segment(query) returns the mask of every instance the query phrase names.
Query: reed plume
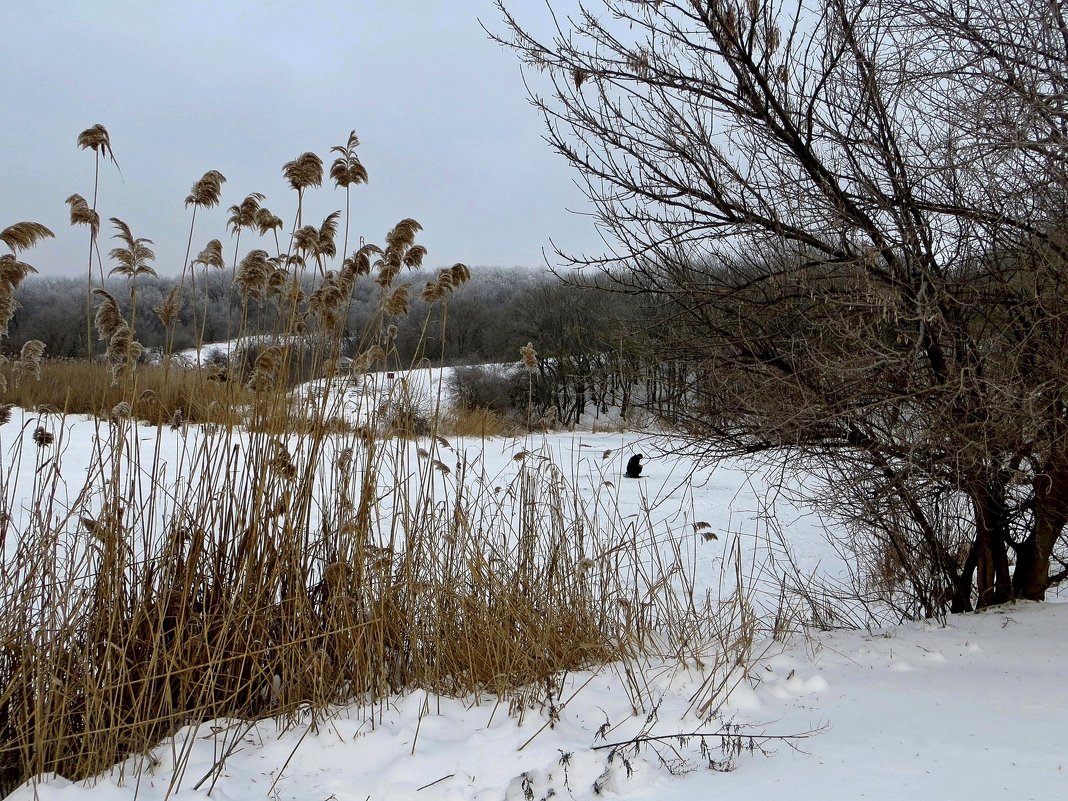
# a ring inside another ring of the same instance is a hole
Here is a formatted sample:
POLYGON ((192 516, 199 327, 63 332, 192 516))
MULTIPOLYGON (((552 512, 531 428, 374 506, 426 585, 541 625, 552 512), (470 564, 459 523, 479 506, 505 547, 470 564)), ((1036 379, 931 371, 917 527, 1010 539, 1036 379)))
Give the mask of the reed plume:
POLYGON ((422 245, 413 245, 405 253, 403 259, 403 264, 410 269, 417 269, 422 266, 423 259, 427 254, 427 248, 422 245))
POLYGON ((453 286, 458 287, 469 281, 471 276, 470 269, 465 265, 461 263, 455 263, 450 269, 452 276, 453 286))
POLYGON ((273 271, 268 259, 268 254, 265 250, 256 249, 247 254, 238 267, 234 281, 242 295, 246 298, 263 298, 268 288, 268 282, 273 276, 273 271))
POLYGON ((372 266, 371 255, 383 255, 382 249, 376 245, 372 244, 364 244, 354 253, 344 261, 344 268, 350 269, 356 276, 367 275, 371 272, 372 266))
POLYGON ((388 248, 397 249, 402 249, 411 246, 417 233, 422 230, 422 226, 415 220, 411 218, 405 218, 396 224, 392 230, 387 233, 385 240, 388 248))
MULTIPOLYGON (((233 265, 236 273, 237 259, 240 247, 241 232, 245 229, 256 229, 258 225, 257 220, 261 212, 267 212, 262 208, 261 203, 265 198, 263 194, 256 192, 248 194, 240 204, 231 205, 228 210, 227 228, 235 238, 233 265)), ((279 228, 282 223, 279 219, 279 228)))
POLYGON ((402 265, 402 256, 398 250, 388 248, 383 254, 382 258, 377 261, 375 265, 378 270, 378 274, 375 280, 381 287, 386 288, 390 287, 401 271, 402 265))
POLYGON ((113 164, 118 167, 112 148, 108 131, 103 125, 98 123, 81 132, 77 139, 78 148, 94 150, 98 158, 102 154, 110 158, 113 164))
POLYGON ((24 222, 9 227, 0 232, 0 236, 13 252, 0 255, 0 337, 7 336, 10 321, 19 305, 13 298, 14 291, 29 274, 38 272, 31 265, 16 258, 17 251, 31 246, 45 236, 52 236, 51 232, 41 224, 24 222))
POLYGON ((353 129, 349 135, 347 142, 344 146, 335 146, 331 148, 331 152, 340 154, 332 164, 330 170, 330 177, 335 181, 335 186, 345 189, 346 196, 345 219, 345 230, 342 253, 348 253, 348 238, 350 219, 350 186, 368 183, 368 173, 354 151, 359 144, 359 140, 353 129))
POLYGON ((134 339, 132 330, 122 315, 115 297, 105 290, 98 288, 93 290, 93 294, 102 299, 94 317, 99 339, 108 341, 106 353, 113 384, 128 371, 144 352, 143 346, 134 339))
POLYGON ((255 359, 253 371, 247 383, 247 387, 255 393, 266 393, 274 390, 283 359, 283 350, 281 346, 273 345, 264 349, 255 359))
POLYGON ((23 221, 11 225, 0 231, 0 240, 6 244, 13 254, 32 247, 45 238, 55 237, 53 232, 45 226, 39 223, 30 221, 23 221))
POLYGON ((409 309, 409 302, 410 284, 403 284, 394 288, 386 298, 384 302, 383 308, 386 314, 392 316, 401 316, 406 315, 409 309))
POLYGON ((470 276, 470 271, 465 265, 458 263, 451 268, 442 268, 438 271, 435 281, 427 282, 421 294, 421 298, 428 303, 432 303, 446 299, 457 288, 468 280, 470 276))
POLYGON ((215 207, 220 203, 221 186, 227 180, 218 170, 208 170, 193 186, 191 192, 185 199, 185 206, 193 205, 203 207, 215 207))
POLYGON ((353 185, 368 183, 368 175, 367 171, 355 152, 360 143, 354 129, 350 134, 346 145, 332 147, 331 152, 341 154, 332 163, 329 174, 338 188, 346 188, 353 185))
POLYGON ((93 290, 92 294, 102 299, 97 309, 94 319, 99 339, 104 340, 110 339, 120 327, 126 325, 115 297, 104 289, 98 288, 93 290))
POLYGON ((39 340, 29 340, 22 347, 19 358, 12 363, 12 370, 15 386, 18 386, 23 377, 30 376, 37 380, 41 379, 41 358, 45 349, 45 343, 39 340))
POLYGON ((0 337, 6 337, 9 332, 9 327, 10 321, 19 305, 13 298, 11 288, 6 284, 0 283, 0 337))
POLYGON ((211 267, 221 269, 225 268, 221 241, 217 239, 211 239, 193 261, 193 265, 201 265, 206 268, 211 267))
POLYGON ((27 275, 37 273, 36 269, 27 263, 18 260, 11 254, 1 254, 0 259, 0 286, 6 286, 10 291, 18 287, 27 275))
POLYGON ((301 194, 306 188, 321 186, 323 175, 323 162, 317 155, 311 152, 305 152, 300 156, 284 165, 282 171, 284 176, 294 190, 301 194))
POLYGON ((293 237, 293 244, 301 258, 302 265, 307 256, 312 256, 315 260, 321 275, 325 275, 324 259, 336 257, 336 250, 335 241, 340 211, 335 211, 327 216, 319 228, 311 225, 303 226, 295 231, 293 237))
POLYGON ((266 198, 263 194, 255 192, 248 195, 239 204, 231 205, 228 210, 227 228, 231 233, 239 236, 242 229, 254 229, 257 225, 257 217, 262 210, 261 202, 266 198))
POLYGON ((114 332, 109 339, 106 355, 111 362, 111 371, 113 378, 113 383, 119 378, 126 374, 127 369, 138 361, 144 351, 143 346, 133 338, 132 329, 123 322, 114 332))
POLYGON ((307 308, 318 318, 320 329, 331 330, 335 328, 345 308, 349 295, 345 288, 337 279, 334 273, 330 271, 317 289, 312 292, 307 308))
POLYGON ((531 342, 529 342, 519 349, 522 363, 525 369, 532 372, 538 368, 537 354, 531 342))
POLYGON ((82 149, 91 149, 94 153, 94 170, 93 197, 91 206, 86 203, 88 213, 82 209, 71 208, 71 223, 88 221, 90 228, 90 238, 87 265, 86 324, 86 344, 88 357, 92 360, 92 310, 91 293, 93 281, 92 267, 94 251, 97 257, 100 285, 104 285, 103 265, 97 242, 100 224, 100 218, 97 209, 99 192, 101 155, 109 157, 114 166, 121 172, 112 148, 108 131, 104 126, 98 123, 82 131, 77 138, 77 146, 82 149))
POLYGON ((91 208, 85 198, 79 194, 75 193, 68 197, 65 202, 70 206, 70 221, 71 225, 88 225, 94 238, 98 234, 100 225, 100 218, 98 213, 91 208))
POLYGON ((133 237, 131 230, 125 222, 115 216, 109 219, 119 232, 112 237, 120 240, 124 243, 123 247, 113 248, 109 253, 110 258, 118 262, 118 266, 112 269, 109 274, 119 274, 132 279, 142 275, 148 275, 157 276, 156 272, 149 264, 155 257, 154 251, 148 246, 154 243, 149 238, 133 237))
POLYGON ((255 219, 255 223, 259 233, 263 235, 270 231, 278 232, 284 225, 283 220, 279 217, 271 212, 266 207, 262 207, 256 212, 255 219))
POLYGON ((180 288, 176 283, 172 288, 164 300, 153 308, 165 328, 169 328, 174 325, 177 319, 181 304, 180 299, 181 295, 180 288))

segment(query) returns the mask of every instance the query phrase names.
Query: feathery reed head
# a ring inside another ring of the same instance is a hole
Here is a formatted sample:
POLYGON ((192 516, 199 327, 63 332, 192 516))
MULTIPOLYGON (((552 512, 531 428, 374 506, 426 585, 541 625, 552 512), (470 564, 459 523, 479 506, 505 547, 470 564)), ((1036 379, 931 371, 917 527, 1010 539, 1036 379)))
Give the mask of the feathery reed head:
POLYGON ((91 149, 99 155, 103 154, 109 157, 113 163, 117 165, 110 141, 110 137, 106 128, 101 124, 96 124, 80 133, 77 139, 77 146, 82 149, 91 149))
POLYGON ((529 371, 533 371, 537 369, 538 365, 537 356, 536 352, 531 342, 528 343, 519 349, 523 366, 529 371))
POLYGON ((0 282, 0 337, 8 335, 10 322, 19 305, 14 299, 12 295, 12 287, 7 282, 0 282))
POLYGON ((368 275, 372 269, 371 255, 382 255, 383 252, 381 248, 373 244, 366 244, 362 246, 349 257, 345 259, 344 265, 347 267, 351 266, 357 276, 362 275, 368 275))
POLYGON ((205 267, 211 267, 223 269, 225 265, 221 242, 217 239, 211 239, 192 262, 194 266, 199 264, 205 267))
POLYGON ((375 264, 379 271, 375 281, 384 288, 390 287, 400 272, 402 267, 402 257, 398 249, 391 248, 387 248, 382 257, 375 264))
POLYGON ((145 238, 135 238, 127 224, 116 216, 109 219, 118 231, 112 238, 119 239, 124 243, 123 247, 112 248, 108 256, 119 264, 111 270, 110 274, 118 273, 131 278, 146 274, 156 276, 155 270, 149 266, 149 262, 154 261, 155 253, 148 245, 153 244, 152 240, 145 238))
POLYGON ((416 234, 422 230, 422 226, 415 220, 411 218, 405 218, 396 224, 386 235, 385 240, 389 249, 401 249, 409 247, 413 245, 416 234))
POLYGON ((260 193, 250 193, 241 203, 230 206, 228 212, 227 226, 231 233, 237 233, 240 229, 257 227, 257 216, 261 210, 260 204, 266 197, 260 193))
POLYGON ((76 193, 69 196, 65 202, 70 206, 70 219, 71 225, 89 225, 93 237, 98 233, 100 225, 100 219, 99 214, 90 207, 84 197, 76 193))
POLYGON ((454 290, 468 280, 470 273, 465 265, 458 263, 451 268, 443 268, 439 270, 434 281, 427 282, 421 294, 422 299, 429 303, 445 300, 454 290))
POLYGON ((240 262, 234 280, 242 295, 246 297, 262 298, 266 292, 268 285, 274 271, 268 260, 268 253, 260 248, 249 252, 240 262))
POLYGON ((41 359, 46 347, 45 343, 39 340, 28 340, 22 347, 19 358, 13 365, 16 372, 16 384, 23 375, 30 375, 39 381, 41 376, 41 359))
POLYGON ((171 328, 177 320, 181 305, 181 285, 175 284, 170 291, 164 300, 153 308, 154 311, 160 319, 165 328, 171 328))
POLYGON ((113 336, 118 329, 126 325, 115 297, 105 290, 100 288, 92 289, 92 294, 101 298, 101 302, 96 311, 94 319, 99 339, 106 340, 113 336))
POLYGON ((401 316, 406 315, 409 309, 410 291, 411 284, 403 284, 394 288, 386 298, 383 305, 383 308, 386 314, 392 316, 401 316))
POLYGON ((53 444, 55 438, 54 435, 42 426, 38 426, 33 433, 33 440, 38 448, 44 448, 53 444))
POLYGON ((13 253, 30 248, 43 239, 54 237, 53 232, 42 224, 30 221, 22 221, 7 227, 0 231, 0 241, 4 242, 13 253))
POLYGON ((208 170, 193 186, 191 192, 185 199, 185 206, 194 205, 204 207, 213 207, 219 204, 221 193, 221 185, 227 180, 218 170, 208 170))
MULTIPOLYGON (((12 363, 11 371, 15 386, 18 387, 23 377, 30 376, 37 380, 41 379, 41 357, 45 349, 45 344, 38 340, 29 340, 22 347, 19 358, 12 363)), ((6 389, 6 381, 3 388, 6 389)))
POLYGON ((19 261, 11 254, 0 254, 0 285, 6 286, 10 290, 17 288, 27 275, 37 273, 36 269, 27 263, 19 261))
POLYGON ((428 303, 434 303, 446 298, 452 286, 448 284, 444 284, 439 280, 434 280, 426 283, 420 294, 422 300, 428 303))
POLYGON ((282 168, 283 175, 294 190, 300 192, 309 187, 317 187, 321 185, 323 174, 323 161, 315 154, 308 151, 287 163, 282 168))
POLYGON ((470 280, 471 273, 469 268, 465 265, 461 263, 455 263, 450 269, 452 276, 452 284, 454 288, 459 287, 470 280))
POLYGON ((328 329, 334 328, 339 321, 342 313, 345 309, 349 294, 345 286, 340 283, 332 272, 327 274, 326 278, 310 296, 308 306, 310 311, 318 318, 321 328, 328 329))
POLYGON ((366 183, 369 177, 366 170, 355 153, 355 149, 359 146, 359 140, 354 131, 351 131, 346 146, 333 146, 330 151, 341 155, 333 162, 330 171, 330 177, 334 180, 336 187, 346 187, 366 183))
POLYGON ((9 403, 0 404, 0 426, 4 425, 10 421, 12 417, 13 404, 9 403))
POLYGON ((266 348, 256 357, 252 374, 247 383, 247 387, 254 392, 262 393, 271 391, 275 386, 282 363, 283 351, 282 346, 273 345, 266 348))
POLYGON ((423 259, 427 254, 427 248, 422 245, 412 245, 405 253, 403 259, 403 264, 410 269, 416 269, 422 266, 423 259))
POLYGON ((123 322, 110 337, 105 355, 110 362, 109 369, 111 373, 113 385, 126 374, 128 368, 137 363, 144 351, 144 347, 140 343, 133 339, 133 331, 123 322))
POLYGON ((271 231, 281 230, 284 225, 283 220, 279 217, 271 212, 265 207, 260 207, 255 214, 255 225, 260 235, 264 235, 271 231))

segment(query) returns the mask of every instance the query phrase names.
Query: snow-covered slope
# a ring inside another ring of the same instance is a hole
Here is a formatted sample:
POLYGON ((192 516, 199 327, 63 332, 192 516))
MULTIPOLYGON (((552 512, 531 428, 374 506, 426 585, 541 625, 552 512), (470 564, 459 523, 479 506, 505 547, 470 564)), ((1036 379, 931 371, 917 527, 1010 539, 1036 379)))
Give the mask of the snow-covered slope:
POLYGON ((617 798, 666 801, 714 798, 850 801, 854 799, 1053 799, 1063 797, 1068 781, 1068 689, 1059 674, 1068 657, 1068 604, 1020 605, 950 619, 945 626, 914 624, 872 633, 835 632, 766 645, 766 655, 735 678, 737 685, 714 718, 703 720, 691 712, 691 696, 703 699, 701 671, 651 663, 645 677, 656 716, 632 715, 623 677, 613 668, 566 676, 555 704, 558 720, 550 726, 549 709, 531 709, 519 721, 488 698, 459 700, 414 693, 377 706, 341 708, 314 729, 304 724, 283 732, 270 720, 254 724, 218 721, 185 730, 151 752, 152 768, 137 780, 133 762, 83 787, 48 777, 11 795, 18 801, 196 798, 236 799, 434 799, 617 798), (638 746, 604 747, 636 737, 719 731, 727 725, 741 734, 741 754, 723 754, 718 736, 655 740, 638 746), (175 758, 191 749, 179 783, 172 784, 175 758), (760 740, 759 735, 811 735, 799 740, 760 740), (749 734, 759 748, 749 752, 749 734))
MULTIPOLYGON (((1059 674, 1068 660, 1068 604, 1020 605, 950 619, 946 625, 911 624, 886 630, 795 633, 787 642, 757 642, 747 666, 730 672, 651 661, 636 682, 618 665, 566 676, 545 705, 545 687, 532 691, 533 704, 520 715, 492 697, 453 699, 419 693, 333 710, 324 721, 282 729, 274 721, 202 723, 89 783, 74 785, 55 777, 42 777, 12 794, 13 799, 214 799, 518 799, 619 797, 629 799, 757 798, 762 799, 1054 799, 1068 791, 1068 687, 1059 674), (641 735, 667 738, 611 748, 641 735)), ((819 522, 803 510, 771 502, 758 473, 741 463, 698 468, 671 453, 672 441, 636 435, 578 432, 532 436, 524 439, 452 440, 439 457, 463 459, 505 482, 522 450, 554 463, 577 484, 592 515, 651 518, 654 530, 688 530, 700 522, 717 540, 694 535, 690 543, 697 589, 732 589, 731 554, 742 548, 745 581, 757 606, 765 589, 761 551, 777 547, 769 528, 781 528, 802 569, 834 578, 842 568, 839 557, 821 541, 819 522), (622 478, 623 466, 634 451, 647 454, 646 475, 637 481, 622 478)), ((67 418, 56 465, 72 483, 54 493, 58 507, 74 504, 98 424, 67 418)), ((150 452, 163 436, 162 452, 178 466, 193 430, 173 433, 140 426, 132 437, 150 452)), ((19 490, 31 484, 40 467, 26 459, 19 490)), ((14 510, 26 502, 17 491, 9 500, 14 510)), ((25 424, 18 435, 28 437, 34 425, 25 424)))

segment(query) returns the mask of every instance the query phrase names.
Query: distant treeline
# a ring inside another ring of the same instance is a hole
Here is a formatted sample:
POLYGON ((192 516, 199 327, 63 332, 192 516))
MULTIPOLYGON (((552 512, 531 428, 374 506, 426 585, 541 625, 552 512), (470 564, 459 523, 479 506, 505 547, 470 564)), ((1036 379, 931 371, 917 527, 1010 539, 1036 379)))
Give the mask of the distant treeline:
MULTIPOLYGON (((656 356, 650 354, 642 323, 645 314, 634 296, 571 285, 546 272, 513 268, 481 268, 473 270, 471 279, 444 304, 428 305, 417 296, 422 286, 436 274, 432 271, 414 271, 405 278, 413 286, 411 314, 389 320, 397 326, 396 343, 402 359, 412 359, 422 338, 423 352, 434 362, 448 365, 517 363, 520 348, 530 341, 539 355, 536 371, 521 376, 523 407, 536 416, 547 414, 565 424, 587 412, 603 412, 611 406, 627 410, 637 398, 663 402, 672 395, 664 380, 670 374, 656 356)), ((17 353, 28 339, 46 343, 45 357, 83 358, 86 353, 87 315, 86 292, 84 279, 33 277, 20 286, 15 296, 18 306, 3 350, 17 353)), ((210 343, 225 341, 241 328, 241 315, 248 314, 247 333, 276 331, 278 309, 271 300, 250 301, 246 312, 240 294, 233 290, 229 270, 197 278, 195 327, 203 327, 203 347, 210 352, 210 343)), ((149 355, 162 353, 168 348, 164 326, 154 309, 162 304, 179 279, 144 277, 137 284, 136 336, 149 355)), ((368 341, 368 332, 381 304, 381 289, 369 277, 362 277, 353 294, 344 337, 347 355, 355 355, 368 341)), ((185 297, 171 347, 174 352, 195 346, 199 332, 194 330, 193 291, 186 280, 185 297)), ((130 300, 125 279, 112 279, 105 285, 128 317, 130 300)), ((475 393, 470 401, 482 402, 475 393)))
MULTIPOLYGON (((472 280, 449 300, 443 335, 439 309, 418 299, 418 290, 435 275, 432 271, 412 272, 404 279, 413 285, 412 314, 390 320, 398 326, 397 343, 402 356, 411 355, 426 323, 428 343, 426 352, 448 364, 518 360, 518 348, 529 340, 539 340, 539 327, 547 321, 542 306, 551 297, 563 298, 572 292, 550 275, 522 269, 482 269, 473 271, 472 280)), ((3 342, 6 352, 17 352, 27 340, 35 339, 46 343, 46 356, 78 358, 86 356, 87 315, 96 309, 87 310, 85 279, 30 277, 14 294, 19 307, 10 325, 10 337, 3 342)), ((184 287, 185 300, 174 334, 173 351, 194 347, 200 331, 194 331, 193 301, 196 305, 196 326, 203 329, 203 344, 225 341, 239 329, 243 311, 241 295, 232 289, 230 271, 219 271, 197 279, 195 302, 188 278, 184 287)), ((179 280, 175 277, 145 277, 137 279, 136 337, 149 353, 160 352, 167 346, 163 324, 155 312, 179 280)), ((355 349, 370 325, 381 302, 381 290, 369 277, 363 277, 355 290, 345 329, 355 349)), ((268 333, 276 329, 277 308, 271 299, 249 302, 247 331, 268 333)), ((110 279, 105 286, 118 301, 123 313, 129 316, 129 295, 125 279, 110 279)))

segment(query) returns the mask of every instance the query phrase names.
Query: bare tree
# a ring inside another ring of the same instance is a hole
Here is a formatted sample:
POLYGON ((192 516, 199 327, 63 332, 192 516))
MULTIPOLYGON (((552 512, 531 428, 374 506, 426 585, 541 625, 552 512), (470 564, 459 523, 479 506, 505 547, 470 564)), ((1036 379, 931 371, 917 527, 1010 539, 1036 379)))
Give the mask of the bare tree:
POLYGON ((621 288, 656 298, 665 334, 656 341, 661 359, 683 364, 685 407, 672 418, 708 458, 744 453, 778 454, 826 479, 822 501, 881 536, 924 615, 1018 598, 1041 599, 1052 580, 1050 564, 1068 521, 1068 387, 1064 207, 1068 145, 1068 28, 1061 0, 816 0, 812 3, 719 0, 582 3, 572 17, 552 16, 555 31, 542 38, 501 3, 505 29, 496 38, 519 53, 554 147, 579 171, 613 254, 570 258, 575 266, 606 270, 621 288))

